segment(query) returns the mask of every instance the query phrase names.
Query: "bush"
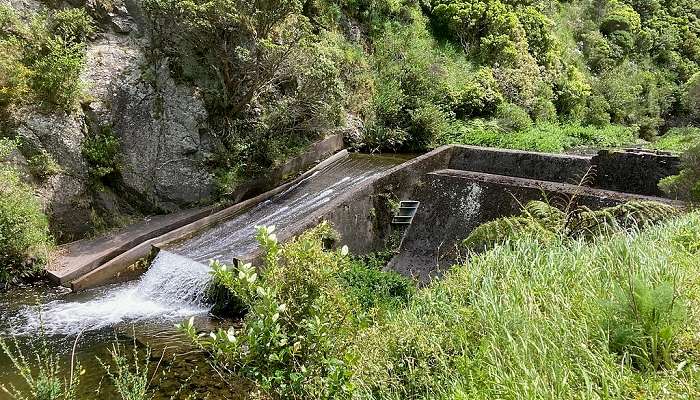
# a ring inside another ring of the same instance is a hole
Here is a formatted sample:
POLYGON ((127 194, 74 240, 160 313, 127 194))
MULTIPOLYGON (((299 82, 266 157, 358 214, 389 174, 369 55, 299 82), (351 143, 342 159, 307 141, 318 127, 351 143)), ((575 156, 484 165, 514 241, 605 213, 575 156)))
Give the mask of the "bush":
POLYGON ((345 360, 341 356, 343 332, 350 332, 356 321, 351 304, 343 292, 337 277, 347 264, 342 253, 325 251, 322 243, 324 239, 335 236, 329 225, 325 223, 283 246, 279 246, 273 228, 259 227, 257 237, 264 251, 264 268, 259 274, 248 264, 232 269, 217 262, 211 263, 215 279, 243 303, 248 311, 240 329, 231 328, 214 332, 209 336, 198 336, 191 320, 180 326, 194 342, 215 356, 215 360, 227 371, 238 373, 256 383, 261 390, 285 398, 328 398, 348 392, 345 360))
POLYGON ((504 99, 499 90, 498 84, 496 81, 490 68, 480 68, 471 75, 468 80, 461 82, 459 86, 448 87, 448 103, 458 118, 486 116, 491 116, 504 99))
POLYGON ((700 144, 696 144, 685 152, 682 156, 681 161, 681 170, 679 175, 663 178, 659 183, 659 187, 670 196, 674 198, 696 202, 700 200, 700 144))
POLYGON ((683 88, 683 95, 682 99, 684 107, 688 110, 689 116, 695 123, 700 125, 700 72, 698 72, 689 79, 685 84, 683 88))
POLYGON ((559 152, 578 147, 589 147, 604 148, 619 147, 634 141, 636 134, 636 130, 617 125, 610 125, 600 128, 585 126, 575 123, 565 124, 541 123, 524 130, 507 133, 498 123, 498 120, 490 121, 476 119, 456 127, 450 132, 440 137, 439 142, 444 144, 451 143, 465 144, 490 147, 501 147, 515 149, 548 152, 559 152))
POLYGON ((393 254, 375 254, 370 256, 356 257, 350 262, 350 266, 340 273, 340 279, 350 296, 366 311, 377 309, 383 310, 400 308, 408 303, 415 292, 416 288, 412 281, 393 271, 382 271, 393 254))
MULTIPOLYGON (((23 182, 16 170, 11 167, 0 164, 0 283, 14 283, 39 273, 42 269, 42 264, 46 261, 51 242, 48 230, 48 223, 40 204, 31 187, 23 182)), ((8 142, 0 140, 0 160, 4 160, 12 146, 8 142)))
POLYGON ((68 9, 56 12, 49 17, 42 15, 26 15, 21 18, 12 10, 0 5, 0 23, 5 22, 7 29, 0 31, 0 51, 11 56, 0 59, 0 107, 6 108, 14 104, 31 104, 34 100, 50 107, 70 109, 80 95, 82 87, 79 76, 84 63, 85 51, 84 41, 94 30, 91 19, 83 9, 68 9), (30 18, 28 23, 22 21, 30 18))
POLYGON ((496 116, 499 127, 507 132, 520 131, 526 130, 532 127, 532 121, 526 111, 515 105, 508 103, 503 103, 497 107, 496 116))
POLYGON ((56 12, 50 15, 47 21, 47 28, 49 32, 63 39, 64 42, 76 44, 83 43, 95 32, 94 22, 84 9, 74 8, 67 8, 56 12))
POLYGON ((120 148, 120 142, 109 126, 101 126, 100 132, 90 137, 86 137, 82 144, 82 154, 90 167, 90 175, 95 179, 100 180, 119 171, 118 155, 120 148))
POLYGON ((690 148, 700 144, 700 128, 688 127, 684 128, 672 128, 662 136, 661 136, 650 145, 655 149, 662 150, 668 150, 678 152, 682 152, 687 150, 690 148))
POLYGON ((29 86, 41 100, 49 104, 65 108, 70 108, 81 92, 82 87, 79 76, 84 63, 84 56, 85 50, 83 45, 72 45, 57 37, 49 40, 44 44, 44 54, 37 58, 30 68, 29 86))

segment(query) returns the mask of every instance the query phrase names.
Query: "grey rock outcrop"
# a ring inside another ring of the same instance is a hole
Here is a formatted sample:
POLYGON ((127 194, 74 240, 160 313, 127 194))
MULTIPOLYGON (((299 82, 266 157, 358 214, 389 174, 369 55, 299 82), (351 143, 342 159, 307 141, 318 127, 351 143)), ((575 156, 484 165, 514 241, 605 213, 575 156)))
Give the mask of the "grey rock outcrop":
POLYGON ((204 166, 212 156, 214 143, 207 130, 207 115, 202 101, 191 88, 175 84, 164 67, 156 72, 155 82, 147 82, 139 70, 129 70, 112 89, 111 119, 113 130, 121 140, 122 168, 121 173, 124 185, 129 189, 143 196, 154 207, 170 211, 182 206, 207 200, 213 193, 213 176, 204 166))
MULTIPOLYGON (((14 110, 13 133, 22 138, 25 157, 30 158, 35 154, 48 154, 59 166, 58 171, 40 179, 32 179, 43 202, 55 235, 61 242, 78 238, 90 230, 94 224, 96 216, 108 225, 122 213, 134 213, 133 205, 142 212, 172 211, 209 200, 213 192, 213 179, 206 166, 216 146, 207 126, 207 114, 201 99, 192 88, 174 83, 167 68, 153 65, 166 63, 156 60, 150 63, 145 55, 147 39, 144 35, 143 15, 136 0, 117 0, 109 3, 80 0, 68 0, 70 6, 85 6, 98 22, 98 33, 87 43, 86 64, 80 78, 85 84, 82 105, 69 112, 47 112, 32 108, 14 110), (118 156, 119 172, 107 188, 94 185, 90 178, 88 165, 82 154, 84 139, 106 127, 120 140, 121 151, 118 156)), ((0 0, 20 11, 33 12, 44 8, 37 0, 0 0)))

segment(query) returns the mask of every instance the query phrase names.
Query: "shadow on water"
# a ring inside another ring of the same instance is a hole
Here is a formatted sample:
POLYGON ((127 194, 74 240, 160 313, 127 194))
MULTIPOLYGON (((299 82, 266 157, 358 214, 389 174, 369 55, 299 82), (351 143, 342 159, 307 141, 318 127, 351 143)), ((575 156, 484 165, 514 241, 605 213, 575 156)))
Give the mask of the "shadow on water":
MULTIPOLYGON (((109 350, 115 341, 125 345, 126 351, 130 352, 135 342, 143 355, 146 346, 151 347, 151 366, 160 363, 160 369, 169 379, 159 386, 155 399, 167 399, 175 393, 183 382, 188 382, 187 393, 195 393, 197 399, 232 399, 245 398, 249 388, 245 382, 224 382, 208 364, 205 355, 193 347, 188 340, 174 329, 173 324, 194 316, 198 327, 206 332, 215 329, 219 324, 230 325, 233 321, 217 321, 210 318, 207 305, 202 301, 209 278, 207 262, 211 257, 230 262, 234 254, 241 254, 254 248, 254 227, 259 224, 284 226, 313 211, 345 192, 350 187, 360 184, 408 159, 402 156, 379 156, 353 155, 329 166, 284 192, 249 210, 194 236, 166 251, 161 251, 146 272, 136 280, 77 293, 66 293, 65 289, 53 288, 44 285, 16 288, 0 294, 0 335, 17 343, 26 356, 31 356, 32 350, 38 348, 39 332, 45 330, 49 349, 56 352, 68 367, 75 337, 80 334, 76 349, 76 358, 86 372, 81 378, 79 399, 118 399, 97 358, 109 361, 109 350), (102 387, 101 394, 95 392, 102 387)), ((0 353, 0 382, 22 387, 22 382, 6 355, 0 353)), ((8 396, 0 391, 0 400, 8 396)))

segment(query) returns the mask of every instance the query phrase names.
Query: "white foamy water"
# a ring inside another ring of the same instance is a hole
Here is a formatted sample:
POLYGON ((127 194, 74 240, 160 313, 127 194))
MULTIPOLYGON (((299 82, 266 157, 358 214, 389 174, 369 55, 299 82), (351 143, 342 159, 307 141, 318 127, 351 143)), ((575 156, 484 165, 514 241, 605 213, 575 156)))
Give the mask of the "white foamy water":
MULTIPOLYGON (((96 330, 121 323, 157 319, 179 319, 208 311, 208 307, 203 302, 206 287, 210 279, 208 266, 166 251, 160 251, 148 271, 138 280, 109 289, 86 301, 72 300, 58 300, 47 303, 41 307, 41 315, 45 331, 49 334, 76 334, 83 331, 96 330)), ((15 326, 19 333, 37 330, 40 325, 39 316, 36 308, 25 308, 19 314, 15 326)))

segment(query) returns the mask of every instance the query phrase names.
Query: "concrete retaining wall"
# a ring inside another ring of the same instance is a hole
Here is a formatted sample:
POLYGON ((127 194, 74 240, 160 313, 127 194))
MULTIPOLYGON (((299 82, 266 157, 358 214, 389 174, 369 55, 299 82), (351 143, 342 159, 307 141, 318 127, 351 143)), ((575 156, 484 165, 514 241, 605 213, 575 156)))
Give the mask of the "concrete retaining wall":
MULTIPOLYGON (((567 200, 576 195, 576 203, 594 209, 615 205, 632 200, 652 200, 678 204, 664 198, 612 191, 601 188, 580 186, 576 184, 593 164, 593 157, 544 154, 504 150, 482 149, 465 146, 443 147, 388 171, 371 183, 351 189, 344 196, 293 225, 278 231, 280 240, 287 240, 324 220, 329 220, 342 236, 342 244, 348 245, 352 252, 360 254, 385 249, 401 240, 401 251, 390 263, 391 268, 407 275, 415 276, 422 281, 427 281, 455 263, 460 255, 457 246, 473 229, 481 224, 500 217, 518 214, 523 204, 530 200, 546 198, 567 200), (421 204, 412 225, 408 229, 391 224, 391 201, 418 200, 421 204), (478 169, 478 171, 457 170, 458 167, 478 169), (485 170, 506 174, 485 173, 485 170)), ((642 180, 630 183, 630 187, 648 188, 654 185, 642 180)), ((245 256, 247 261, 254 261, 260 255, 256 253, 245 256)))
POLYGON ((471 171, 556 182, 577 183, 588 171, 591 166, 591 157, 574 155, 541 153, 502 149, 491 149, 469 146, 454 146, 449 166, 451 169, 471 171))
POLYGON ((67 267, 48 272, 55 282, 71 286, 73 290, 81 290, 107 283, 123 272, 134 263, 149 256, 153 247, 178 239, 230 217, 274 196, 329 164, 347 156, 347 151, 341 151, 343 144, 342 135, 333 135, 313 145, 304 153, 270 172, 264 179, 238 190, 231 195, 228 204, 236 203, 230 207, 225 204, 215 205, 201 209, 193 216, 188 213, 186 217, 178 217, 165 228, 147 229, 123 235, 118 234, 108 237, 100 238, 88 243, 74 243, 61 256, 65 263, 72 264, 69 273, 62 273, 67 267), (282 182, 291 176, 302 172, 302 174, 288 183, 278 186, 282 182), (128 237, 127 242, 122 244, 118 239, 123 236, 128 237), (104 251, 108 251, 108 256, 101 256, 104 251))
MULTIPOLYGON (((578 203, 595 209, 634 199, 671 201, 666 199, 643 196, 635 193, 655 193, 656 180, 674 171, 674 160, 666 156, 631 153, 607 153, 594 157, 549 154, 459 146, 445 146, 390 169, 371 181, 347 189, 346 193, 290 225, 278 227, 277 236, 280 241, 286 241, 325 220, 330 221, 342 237, 342 244, 347 244, 353 253, 360 254, 385 249, 401 243, 400 252, 389 265, 397 271, 426 281, 454 263, 460 257, 455 245, 467 236, 479 224, 501 217, 519 213, 523 204, 530 200, 549 197, 577 195, 578 203), (392 208, 400 200, 419 200, 421 204, 412 225, 408 228, 391 224, 392 208), (603 174, 593 182, 597 187, 582 187, 575 185, 592 166, 603 174), (624 171, 624 165, 615 164, 621 159, 627 159, 633 168, 644 166, 646 172, 624 171), (621 193, 604 189, 608 187, 621 187, 633 193, 621 193), (640 177, 635 180, 626 178, 626 174, 640 177)), ((152 247, 167 244, 245 210, 248 206, 265 198, 267 194, 142 244, 73 284, 76 289, 93 286, 106 280, 127 263, 147 255, 152 247)), ((260 258, 259 250, 240 255, 239 260, 254 262, 260 258)))
POLYGON ((664 177, 679 174, 680 158, 674 154, 636 149, 618 151, 600 150, 596 156, 585 156, 565 154, 552 154, 502 149, 483 148, 471 146, 453 146, 449 168, 547 181, 578 184, 588 172, 587 184, 592 187, 651 196, 665 196, 658 188, 658 181, 664 177))
POLYGON ((642 151, 610 151, 602 150, 592 159, 592 163, 595 167, 595 177, 594 186, 624 192, 658 196, 666 195, 658 188, 658 181, 665 177, 678 174, 680 169, 680 158, 676 155, 665 153, 642 151))

